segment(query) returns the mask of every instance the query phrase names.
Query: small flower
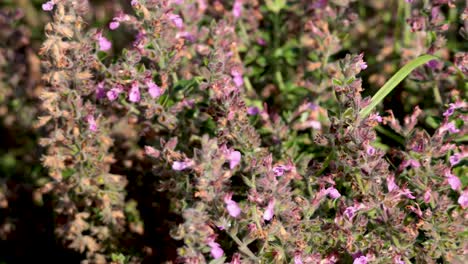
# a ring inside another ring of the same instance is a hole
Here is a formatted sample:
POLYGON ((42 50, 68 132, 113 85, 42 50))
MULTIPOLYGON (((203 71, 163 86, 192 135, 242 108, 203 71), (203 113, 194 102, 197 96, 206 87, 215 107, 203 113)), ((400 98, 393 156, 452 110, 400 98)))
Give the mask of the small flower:
POLYGON ((425 64, 430 68, 434 70, 438 68, 439 66, 439 62, 436 60, 431 60, 425 64))
POLYGON ((370 115, 368 119, 374 121, 379 122, 377 123, 381 123, 383 119, 382 118, 379 114, 380 113, 375 113, 374 115, 374 113, 370 115))
POLYGON ((468 207, 468 189, 465 189, 461 195, 460 196, 458 200, 458 202, 462 207, 464 209, 468 207))
POLYGON ((303 264, 301 253, 297 252, 296 252, 294 256, 294 264, 303 264))
POLYGON ((235 18, 239 18, 241 16, 242 6, 242 0, 235 0, 234 4, 233 5, 233 11, 232 9, 233 15, 235 18))
POLYGON ((412 195, 412 192, 407 188, 403 188, 399 191, 398 195, 400 196, 403 195, 410 199, 415 199, 416 197, 412 195))
POLYGON ((410 160, 405 160, 402 164, 403 168, 407 168, 406 167, 410 166, 414 168, 419 168, 421 166, 419 162, 418 161, 413 159, 408 159, 410 160))
POLYGON ((431 189, 427 189, 424 194, 423 199, 424 197, 424 202, 427 203, 429 203, 431 198, 431 189))
POLYGON ((99 82, 97 86, 96 87, 96 97, 97 99, 101 99, 105 97, 106 93, 105 92, 104 86, 104 82, 99 82))
POLYGON ((367 260, 368 260, 366 256, 361 256, 359 257, 355 259, 354 258, 353 264, 367 264, 367 260))
POLYGON ((238 205, 235 201, 232 200, 232 193, 229 194, 228 194, 224 197, 224 201, 226 205, 226 208, 228 212, 232 217, 236 218, 240 215, 241 211, 240 207, 238 205))
POLYGON ((181 17, 179 15, 171 13, 170 15, 169 13, 169 18, 171 21, 177 28, 182 29, 183 27, 183 21, 181 17))
POLYGON ((279 166, 274 166, 272 170, 277 177, 284 175, 284 173, 290 171, 292 167, 283 165, 277 165, 279 166))
POLYGON ((247 110, 247 114, 250 115, 257 115, 260 111, 258 107, 252 106, 250 107, 248 107, 247 110))
POLYGON ((456 176, 450 173, 448 174, 446 174, 447 180, 449 184, 453 190, 458 190, 460 189, 462 184, 459 178, 456 176))
POLYGON ((356 212, 366 207, 362 204, 358 204, 358 205, 351 206, 346 208, 343 214, 344 216, 350 220, 352 220, 356 214, 356 212))
POLYGON ((369 145, 366 147, 366 152, 369 156, 373 156, 376 152, 375 148, 369 145))
POLYGON ((458 164, 464 157, 465 156, 460 153, 455 153, 454 155, 450 156, 449 160, 452 167, 453 166, 454 166, 458 164))
POLYGON ((139 4, 139 0, 131 0, 131 5, 134 6, 138 5, 139 4))
POLYGON ((238 151, 231 151, 228 158, 231 171, 233 169, 240 163, 241 159, 241 153, 238 151))
POLYGON ((341 197, 341 195, 338 190, 333 187, 330 187, 326 189, 326 191, 329 197, 335 199, 336 199, 340 197, 341 197))
POLYGON ((88 127, 90 131, 95 132, 96 132, 98 128, 97 124, 93 115, 88 115, 86 119, 88 123, 88 127))
POLYGON ((147 81, 146 84, 148 87, 148 91, 151 97, 153 98, 157 98, 161 96, 162 95, 162 91, 160 87, 152 81, 147 81))
POLYGON ((237 69, 235 69, 235 68, 231 70, 231 74, 233 78, 233 80, 236 86, 238 87, 242 86, 244 82, 243 81, 242 73, 237 69))
POLYGON ((393 192, 391 191, 395 190, 399 189, 395 182, 395 180, 394 175, 390 175, 392 176, 387 177, 387 188, 389 192, 393 192))
POLYGON ((43 4, 42 5, 42 9, 45 11, 52 11, 55 5, 56 4, 52 1, 49 1, 43 4))
POLYGON ((144 147, 145 151, 145 154, 154 158, 158 158, 160 155, 160 151, 150 146, 146 146, 144 147))
POLYGON ((310 127, 316 130, 320 130, 322 127, 320 122, 316 120, 310 120, 306 122, 305 123, 305 127, 310 127))
POLYGON ((451 133, 457 133, 461 131, 455 127, 455 123, 452 121, 450 122, 445 124, 439 128, 441 133, 443 133, 447 131, 449 131, 451 133))
POLYGON ((107 98, 111 101, 113 101, 117 99, 119 95, 123 90, 121 87, 117 87, 113 88, 106 93, 107 98))
POLYGON ((274 210, 275 200, 273 199, 271 200, 270 200, 265 211, 263 215, 263 219, 266 221, 270 221, 273 218, 274 214, 274 210))
POLYGON ((172 169, 177 171, 181 171, 191 167, 193 164, 194 163, 190 160, 185 160, 187 161, 175 161, 172 166, 172 169))
POLYGON ((131 89, 129 93, 129 99, 130 101, 135 103, 139 102, 141 98, 139 88, 138 82, 133 82, 132 85, 131 89))
POLYGON ((405 264, 405 263, 402 259, 401 261, 401 256, 395 256, 394 259, 394 263, 397 264, 405 264))
POLYGON ((110 22, 109 27, 111 30, 115 30, 116 29, 120 26, 120 22, 118 21, 113 20, 113 21, 110 22))
POLYGON ((102 32, 100 32, 97 34, 97 38, 99 46, 99 50, 103 51, 107 51, 111 48, 112 44, 108 39, 103 36, 102 37, 102 32))
POLYGON ((213 241, 212 241, 207 244, 209 245, 211 249, 210 252, 211 256, 215 259, 217 259, 223 256, 224 252, 220 246, 220 244, 213 241))

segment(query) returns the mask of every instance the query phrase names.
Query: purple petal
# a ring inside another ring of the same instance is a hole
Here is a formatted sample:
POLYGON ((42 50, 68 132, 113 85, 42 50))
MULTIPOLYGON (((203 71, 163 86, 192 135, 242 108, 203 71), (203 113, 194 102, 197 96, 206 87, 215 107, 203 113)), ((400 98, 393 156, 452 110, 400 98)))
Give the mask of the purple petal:
POLYGON ((240 163, 241 159, 241 153, 238 151, 231 151, 228 158, 229 160, 230 169, 232 170, 233 169, 240 163))
POLYGON ((139 102, 141 98, 139 88, 138 82, 134 82, 132 85, 129 95, 129 99, 130 101, 135 103, 139 102))
POLYGON ((56 4, 52 1, 49 1, 43 4, 42 5, 42 9, 45 11, 49 11, 53 10, 53 9, 55 5, 56 4))

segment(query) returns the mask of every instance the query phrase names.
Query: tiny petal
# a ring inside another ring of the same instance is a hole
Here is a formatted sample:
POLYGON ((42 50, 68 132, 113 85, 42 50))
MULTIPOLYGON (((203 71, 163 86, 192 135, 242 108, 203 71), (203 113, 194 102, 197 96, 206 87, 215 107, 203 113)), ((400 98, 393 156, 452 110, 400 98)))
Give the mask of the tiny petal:
POLYGON ((231 171, 233 169, 240 163, 241 159, 241 153, 238 151, 231 151, 228 158, 231 171))
POLYGON ((387 188, 389 192, 393 192, 391 191, 396 190, 398 189, 398 187, 395 182, 394 180, 395 180, 393 175, 389 176, 388 175, 386 182, 387 180, 387 188))
POLYGON ((275 176, 279 177, 280 176, 284 175, 285 170, 283 165, 281 165, 273 167, 272 171, 274 172, 275 176))
POLYGON ((367 257, 365 256, 361 256, 359 257, 355 259, 354 258, 353 264, 367 264, 367 257))
POLYGON ((42 5, 42 9, 45 11, 52 11, 55 5, 56 4, 52 1, 49 1, 43 4, 42 5))
POLYGON ((116 29, 120 26, 120 22, 115 20, 114 19, 111 23, 110 21, 109 27, 111 30, 115 30, 116 29))
POLYGON ((100 84, 99 82, 96 88, 96 97, 97 99, 101 99, 105 97, 106 93, 104 87, 104 82, 100 82, 100 84))
POLYGON ((374 148, 371 146, 367 146, 366 151, 366 153, 370 156, 374 155, 376 151, 375 148, 374 148))
POLYGON ((458 200, 458 202, 462 207, 464 209, 468 207, 468 189, 464 190, 462 194, 460 196, 458 200))
POLYGON ((162 91, 160 87, 152 81, 149 81, 145 83, 148 87, 148 91, 151 97, 153 98, 157 98, 161 96, 162 95, 162 91))
POLYGON ((451 106, 443 113, 444 114, 442 115, 447 117, 453 115, 454 111, 455 113, 455 108, 451 106))
POLYGON ((258 107, 252 106, 250 107, 248 107, 247 110, 247 114, 250 115, 257 115, 260 111, 258 107))
POLYGON ((326 190, 326 191, 329 197, 334 198, 332 199, 336 199, 340 197, 341 197, 341 195, 337 189, 333 187, 331 187, 326 190))
POLYGON ((111 90, 106 93, 107 98, 111 101, 113 101, 117 99, 119 95, 122 91, 122 89, 118 88, 112 88, 111 90))
POLYGON ((427 189, 424 194, 423 199, 424 197, 424 202, 427 203, 429 203, 431 198, 431 189, 427 189))
POLYGON ((237 18, 241 16, 242 6, 242 1, 240 0, 236 0, 233 5, 233 15, 236 19, 237 18))
POLYGON ((233 80, 236 86, 238 87, 242 86, 244 82, 242 76, 234 76, 233 80))
POLYGON ((460 153, 456 153, 450 157, 449 160, 451 165, 454 166, 460 162, 462 157, 461 157, 460 153))
POLYGON ((181 171, 191 167, 191 162, 187 161, 182 161, 184 162, 179 161, 175 161, 172 166, 172 169, 177 171, 181 171))
POLYGON ((141 98, 139 88, 138 82, 133 82, 132 85, 131 89, 129 93, 129 99, 130 101, 135 103, 140 101, 141 98))
POLYGON ((274 214, 274 209, 275 201, 271 199, 263 215, 263 219, 266 221, 270 221, 273 218, 274 214))
POLYGON ((139 0, 131 0, 131 5, 134 6, 138 5, 139 4, 139 0))
POLYGON ((296 253, 294 257, 294 264, 303 264, 302 258, 300 253, 296 253))
POLYGON ((449 175, 447 179, 449 184, 453 190, 458 190, 460 189, 462 184, 460 180, 457 176, 453 175, 449 175))
POLYGON ((160 151, 150 146, 146 146, 144 147, 145 151, 145 154, 154 158, 158 158, 160 155, 160 151))
POLYGON ((99 49, 102 51, 107 51, 111 48, 112 44, 108 39, 103 36, 100 36, 98 39, 99 49))
POLYGON ((210 242, 209 244, 210 248, 211 248, 210 253, 214 259, 217 259, 223 256, 224 252, 218 243, 214 242, 210 242))
POLYGON ((183 21, 181 17, 179 15, 175 14, 169 14, 169 18, 172 22, 177 28, 182 29, 183 27, 183 21))
POLYGON ((89 130, 93 132, 96 132, 97 130, 97 124, 93 115, 88 115, 86 119, 87 119, 88 125, 89 130))
POLYGON ((239 216, 241 212, 241 210, 237 203, 236 202, 231 200, 232 201, 227 202, 226 204, 226 208, 231 216, 235 218, 239 216))

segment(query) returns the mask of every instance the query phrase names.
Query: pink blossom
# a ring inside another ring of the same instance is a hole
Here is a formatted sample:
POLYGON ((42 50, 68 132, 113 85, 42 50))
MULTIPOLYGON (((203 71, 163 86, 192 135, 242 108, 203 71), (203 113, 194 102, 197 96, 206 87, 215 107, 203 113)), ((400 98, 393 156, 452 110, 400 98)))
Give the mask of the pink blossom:
POLYGON ((243 81, 242 73, 238 70, 236 69, 232 69, 231 72, 231 74, 233 78, 233 80, 236 86, 238 87, 242 86, 244 82, 243 81))
POLYGON ((359 257, 355 259, 354 258, 353 264, 367 264, 367 260, 368 260, 366 256, 361 256, 359 257))
POLYGON ((468 189, 465 189, 461 195, 460 196, 458 200, 458 202, 461 206, 464 209, 468 207, 468 189))
POLYGON ((454 155, 450 156, 449 160, 451 165, 451 166, 455 166, 456 165, 464 158, 466 153, 455 153, 454 155))
POLYGON ((275 176, 280 177, 278 176, 283 176, 285 172, 287 172, 291 171, 292 167, 288 165, 277 165, 279 166, 274 166, 272 170, 274 172, 275 176))
POLYGON ((374 155, 376 152, 375 148, 369 145, 366 147, 366 153, 370 156, 374 155))
POLYGON ((139 85, 138 82, 133 82, 131 88, 130 92, 129 93, 129 99, 130 101, 135 103, 139 102, 141 98, 139 89, 139 85))
POLYGON ((455 107, 453 107, 453 104, 450 104, 448 109, 443 113, 444 114, 442 115, 447 117, 453 115, 453 114, 455 111, 455 107))
POLYGON ((352 220, 354 217, 357 211, 360 211, 358 210, 362 209, 366 207, 362 204, 358 204, 358 205, 351 206, 346 208, 343 214, 344 216, 350 220, 352 220))
POLYGON ((106 93, 105 92, 104 86, 104 82, 99 82, 97 86, 96 87, 96 97, 97 99, 101 99, 104 98, 106 93))
POLYGON ((171 21, 177 28, 182 29, 183 27, 183 21, 181 17, 179 15, 171 13, 170 15, 169 13, 169 18, 171 21))
POLYGON ((108 39, 103 36, 102 37, 102 33, 98 33, 97 38, 99 46, 99 50, 103 51, 107 51, 111 48, 112 44, 108 39))
POLYGON ((45 11, 52 11, 55 5, 54 1, 49 1, 43 4, 42 5, 42 9, 45 11))
POLYGON ((424 197, 424 202, 427 203, 429 203, 431 198, 431 189, 427 189, 424 194, 423 199, 424 197))
POLYGON ((115 30, 116 29, 120 26, 120 22, 118 21, 113 20, 113 21, 110 22, 109 27, 111 30, 115 30))
POLYGON ((139 4, 139 0, 131 0, 131 5, 134 6, 138 5, 139 4))
POLYGON ((211 247, 210 253, 214 259, 217 259, 223 256, 224 252, 220 246, 220 244, 213 241, 212 241, 207 244, 211 247))
POLYGON ((271 200, 270 200, 265 211, 263 215, 263 219, 266 221, 270 221, 273 217, 274 216, 274 212, 275 200, 273 199, 271 200))
POLYGON ((413 159, 408 159, 410 160, 405 160, 402 164, 403 167, 405 168, 409 166, 413 167, 414 168, 419 168, 421 166, 419 162, 418 161, 413 159))
POLYGON ((389 192, 392 192, 393 190, 397 190, 398 188, 397 184, 396 186, 394 175, 390 175, 392 176, 388 176, 386 180, 387 182, 387 188, 389 192))
POLYGON ((241 153, 238 151, 231 151, 228 158, 231 171, 233 169, 240 163, 241 159, 241 153))
POLYGON ((172 166, 172 169, 177 171, 181 171, 191 167, 193 164, 194 163, 190 160, 185 160, 187 161, 175 161, 172 166))
POLYGON ((157 98, 161 96, 162 95, 162 91, 160 87, 152 81, 147 81, 146 84, 148 87, 148 91, 151 97, 153 98, 157 98))
POLYGON ((453 190, 458 190, 460 189, 462 184, 459 178, 456 176, 450 173, 451 174, 447 175, 446 174, 447 180, 449 184, 453 190))
POLYGON ((445 133, 443 132, 449 131, 451 133, 456 133, 460 132, 460 130, 456 128, 455 124, 452 120, 451 122, 447 123, 440 127, 440 133, 445 133))
POLYGON ((98 128, 97 124, 93 115, 88 115, 86 119, 88 123, 88 127, 90 131, 95 132, 96 132, 98 128))
POLYGON ((337 189, 333 187, 330 187, 326 189, 326 192, 330 198, 336 199, 340 197, 341 197, 341 195, 337 189))
POLYGON ((401 256, 395 256, 394 259, 394 263, 397 264, 405 264, 405 263, 402 259, 401 261, 401 256))
POLYGON ((303 264, 301 253, 297 252, 296 254, 295 252, 294 259, 294 264, 303 264))
POLYGON ((237 18, 241 16, 242 6, 242 0, 235 0, 234 4, 233 5, 233 11, 232 9, 233 15, 236 19, 237 18))
POLYGON ((232 200, 232 192, 231 194, 227 194, 224 198, 224 201, 226 205, 226 208, 231 216, 235 218, 239 216, 241 212, 241 210, 237 203, 236 202, 232 200))
POLYGON ((310 127, 316 130, 320 130, 322 127, 320 122, 315 120, 310 120, 305 123, 306 128, 307 127, 310 127))
POLYGON ((117 87, 113 88, 106 93, 107 98, 111 101, 113 101, 117 99, 119 95, 123 90, 121 87, 117 87))
POLYGON ((160 155, 160 151, 150 146, 146 146, 144 147, 145 151, 145 154, 154 158, 158 158, 160 155))
POLYGON ((416 197, 412 195, 412 192, 407 188, 403 188, 399 191, 398 195, 400 196, 403 195, 410 199, 415 199, 416 197))
POLYGON ((380 113, 374 113, 376 114, 371 114, 368 119, 374 121, 379 122, 377 123, 381 123, 383 119, 382 118, 379 114, 380 113))
POLYGON ((258 107, 252 106, 250 107, 248 107, 247 110, 247 114, 250 115, 257 115, 260 111, 258 107))

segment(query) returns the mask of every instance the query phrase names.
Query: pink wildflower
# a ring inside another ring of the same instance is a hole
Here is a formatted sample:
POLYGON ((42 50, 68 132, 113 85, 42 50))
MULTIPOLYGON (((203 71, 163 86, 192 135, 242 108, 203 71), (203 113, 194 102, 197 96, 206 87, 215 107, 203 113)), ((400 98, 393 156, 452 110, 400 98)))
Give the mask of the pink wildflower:
POLYGON ((231 194, 227 194, 224 198, 224 201, 226 205, 226 208, 231 216, 235 218, 239 216, 241 212, 241 210, 237 203, 236 202, 232 200, 232 193, 229 193, 231 194))
POLYGON ((212 241, 207 244, 211 247, 210 253, 214 259, 217 259, 223 256, 224 252, 220 246, 220 244, 213 241, 212 241))
POLYGON ((424 202, 427 203, 429 203, 431 198, 431 189, 427 189, 424 194, 423 199, 424 197, 424 202))
POLYGON ((445 133, 443 132, 449 131, 451 133, 456 133, 460 132, 460 130, 456 128, 455 124, 452 120, 451 122, 445 124, 439 128, 440 133, 445 133))
POLYGON ((49 1, 43 4, 42 5, 42 9, 45 11, 52 11, 55 5, 56 4, 52 1, 49 1))
POLYGON ((153 81, 149 80, 151 81, 147 81, 146 84, 148 87, 148 91, 151 97, 153 98, 157 98, 161 96, 162 92, 161 88, 156 84, 153 81))
POLYGON ((129 99, 130 101, 135 103, 139 102, 141 98, 139 89, 139 85, 138 82, 133 82, 131 88, 130 92, 129 93, 129 99))
POLYGON ((398 194, 399 196, 403 195, 410 199, 415 199, 416 197, 412 195, 412 192, 407 188, 402 188, 401 191, 400 189, 398 194))
POLYGON ((326 192, 330 198, 336 199, 340 197, 341 197, 341 195, 337 189, 333 187, 330 187, 326 189, 326 192))
POLYGON ((233 11, 232 9, 233 15, 235 18, 239 18, 241 16, 242 6, 242 0, 235 0, 234 4, 233 5, 233 11))
POLYGON ((118 86, 118 87, 113 88, 106 93, 107 98, 111 101, 113 101, 117 99, 119 95, 123 90, 122 88, 118 86))
POLYGON ((177 28, 182 29, 183 27, 183 21, 181 17, 179 15, 171 13, 170 15, 169 13, 169 18, 171 21, 177 28))
POLYGON ((103 51, 107 51, 111 48, 112 44, 109 40, 102 35, 102 32, 100 32, 97 34, 97 38, 99 46, 99 50, 103 51))
POLYGON ((139 4, 139 0, 131 0, 131 5, 134 6, 138 5, 139 4))
POLYGON ((172 169, 177 171, 181 171, 191 167, 193 164, 194 163, 190 160, 185 160, 187 161, 175 161, 172 166, 172 169))
POLYGON ((463 192, 460 196, 458 200, 458 202, 461 206, 464 209, 468 207, 468 188, 463 191, 463 192))
POLYGON ((231 151, 228 158, 231 171, 233 169, 240 163, 241 159, 241 153, 238 151, 231 151))
POLYGON ((104 82, 99 82, 97 86, 96 87, 96 97, 97 99, 101 99, 104 98, 106 93, 105 92, 104 86, 104 82))
POLYGON ((233 80, 236 86, 238 87, 242 86, 244 82, 243 81, 242 73, 238 70, 236 69, 232 69, 231 72, 231 74, 233 78, 233 80))
POLYGON ((386 182, 387 180, 387 188, 389 192, 393 192, 391 191, 396 190, 398 189, 398 187, 395 182, 395 178, 394 175, 390 175, 392 176, 387 177, 386 182))
POLYGON ((146 146, 144 147, 145 151, 145 154, 154 158, 158 158, 160 155, 160 151, 150 146, 146 146))
POLYGON ((273 199, 271 200, 270 200, 265 211, 263 215, 263 219, 266 221, 270 221, 273 217, 274 216, 274 212, 275 200, 273 199))
POLYGON ((297 252, 296 252, 294 256, 294 264, 303 264, 301 253, 297 252))
POLYGON ((366 256, 361 256, 359 257, 355 259, 354 258, 353 264, 367 264, 367 260, 368 260, 366 256))
POLYGON ((260 111, 258 107, 252 106, 250 107, 248 107, 247 110, 247 114, 250 115, 257 115, 260 111))
POLYGON ((447 173, 445 176, 447 177, 447 180, 449 184, 453 190, 458 190, 460 189, 462 184, 459 178, 451 173, 447 173))
POLYGON ((366 152, 369 156, 373 156, 376 152, 375 148, 369 145, 366 147, 366 152))
POLYGON ((86 119, 88 123, 88 127, 90 131, 95 132, 96 132, 98 128, 97 125, 97 124, 93 115, 88 115, 86 119))

